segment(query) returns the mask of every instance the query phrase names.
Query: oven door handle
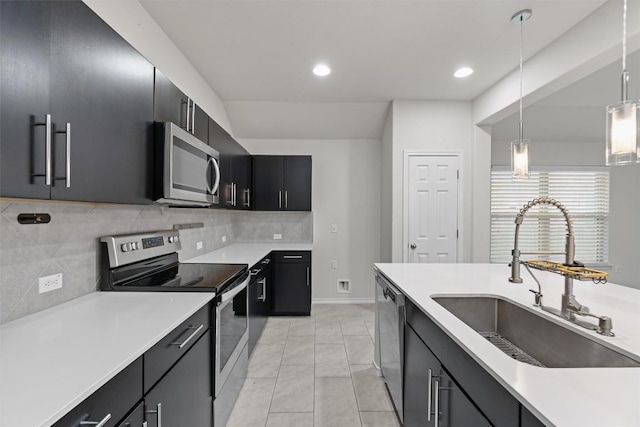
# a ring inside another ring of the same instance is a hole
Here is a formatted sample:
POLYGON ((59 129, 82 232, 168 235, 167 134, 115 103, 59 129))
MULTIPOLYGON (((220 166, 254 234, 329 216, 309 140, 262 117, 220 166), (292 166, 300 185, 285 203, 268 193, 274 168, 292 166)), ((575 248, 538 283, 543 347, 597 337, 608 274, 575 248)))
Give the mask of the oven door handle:
POLYGON ((243 283, 235 287, 231 290, 222 294, 221 295, 220 302, 217 304, 220 305, 234 298, 234 297, 245 289, 246 289, 250 280, 250 275, 243 283))

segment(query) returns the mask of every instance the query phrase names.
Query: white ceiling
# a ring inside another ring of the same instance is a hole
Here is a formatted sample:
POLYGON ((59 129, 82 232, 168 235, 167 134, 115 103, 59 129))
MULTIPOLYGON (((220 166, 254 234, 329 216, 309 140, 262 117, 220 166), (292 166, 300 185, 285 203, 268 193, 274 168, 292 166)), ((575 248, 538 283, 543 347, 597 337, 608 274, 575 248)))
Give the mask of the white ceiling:
POLYGON ((380 138, 389 101, 397 99, 472 100, 518 66, 519 26, 510 23, 511 16, 520 9, 532 8, 534 17, 524 25, 525 60, 543 48, 603 4, 606 0, 376 0, 229 0, 223 1, 165 0, 140 0, 144 7, 224 101, 235 136, 239 138, 380 138), (311 67, 320 60, 332 66, 332 75, 319 79, 311 73, 311 67), (452 72, 461 65, 472 66, 477 71, 465 80, 453 79, 452 72))

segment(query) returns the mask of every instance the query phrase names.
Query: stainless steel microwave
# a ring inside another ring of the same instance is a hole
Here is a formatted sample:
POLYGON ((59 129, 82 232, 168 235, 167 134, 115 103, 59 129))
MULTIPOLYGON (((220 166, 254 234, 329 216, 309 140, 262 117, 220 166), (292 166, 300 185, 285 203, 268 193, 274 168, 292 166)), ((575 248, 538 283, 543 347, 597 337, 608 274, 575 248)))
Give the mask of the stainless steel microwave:
POLYGON ((155 139, 155 170, 154 197, 155 201, 162 204, 186 206, 207 206, 219 203, 219 185, 220 181, 219 158, 219 153, 211 147, 175 124, 170 122, 155 123, 154 131, 155 139))

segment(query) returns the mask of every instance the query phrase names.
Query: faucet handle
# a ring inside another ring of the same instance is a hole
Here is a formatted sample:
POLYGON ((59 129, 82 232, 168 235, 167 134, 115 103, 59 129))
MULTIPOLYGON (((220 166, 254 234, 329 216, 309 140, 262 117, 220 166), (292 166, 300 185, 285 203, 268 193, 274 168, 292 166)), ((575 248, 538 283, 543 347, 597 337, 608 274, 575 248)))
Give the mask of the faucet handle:
POLYGON ((542 299, 543 295, 541 292, 530 289, 529 291, 535 294, 535 301, 534 306, 537 307, 541 307, 542 305, 542 299))

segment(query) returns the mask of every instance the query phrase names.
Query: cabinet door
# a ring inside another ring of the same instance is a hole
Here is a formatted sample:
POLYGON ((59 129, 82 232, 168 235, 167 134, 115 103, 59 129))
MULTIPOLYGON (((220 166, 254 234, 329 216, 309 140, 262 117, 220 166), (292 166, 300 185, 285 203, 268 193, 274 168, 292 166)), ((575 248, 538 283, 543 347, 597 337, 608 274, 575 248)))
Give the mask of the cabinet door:
POLYGON ((212 410, 213 406, 212 393, 211 333, 207 332, 198 341, 176 364, 154 388, 145 396, 146 418, 149 427, 159 427, 159 425, 175 427, 190 427, 199 426, 206 427, 212 425, 212 410))
POLYGON ((273 314, 282 315, 309 315, 311 308, 311 268, 310 263, 276 263, 274 269, 273 294, 273 314))
POLYGON ((283 209, 295 211, 311 211, 312 175, 312 164, 310 156, 283 156, 283 188, 285 193, 283 209))
POLYGON ((191 124, 193 128, 192 131, 193 135, 202 141, 206 143, 208 142, 209 118, 208 116, 197 104, 193 103, 192 108, 196 110, 192 112, 191 124))
POLYGON ((283 156, 253 156, 253 198, 255 210, 272 211, 280 210, 284 207, 283 180, 283 156))
POLYGON ((435 426, 434 399, 433 378, 440 373, 440 363, 408 324, 405 329, 405 354, 404 377, 404 427, 411 427, 435 426))
POLYGON ((154 111, 153 116, 155 121, 160 122, 171 122, 186 130, 187 128, 189 110, 188 107, 188 97, 169 80, 162 72, 155 68, 154 71, 155 75, 154 82, 154 111))
POLYGON ((0 167, 0 196, 45 199, 50 198, 50 187, 45 184, 45 144, 46 136, 45 127, 36 124, 45 122, 46 114, 50 113, 51 8, 51 3, 47 1, 0 1, 0 68, 2 72, 0 83, 0 142, 1 146, 0 167))
POLYGON ((153 119, 153 66, 81 1, 69 2, 53 2, 52 37, 51 93, 52 118, 54 129, 53 143, 55 180, 51 190, 51 199, 130 203, 150 203, 151 127, 153 119), (56 133, 65 131, 67 122, 70 126, 70 134, 56 133))
POLYGON ((251 157, 238 143, 238 154, 233 157, 232 164, 232 168, 233 180, 236 186, 236 201, 235 208, 240 209, 250 209, 252 205, 251 200, 251 189, 252 185, 251 178, 251 170, 252 166, 251 157))
POLYGON ((445 371, 441 371, 438 386, 435 391, 438 393, 438 404, 435 410, 439 412, 439 422, 438 427, 465 427, 469 426, 480 427, 491 427, 491 424, 462 391, 445 371))

